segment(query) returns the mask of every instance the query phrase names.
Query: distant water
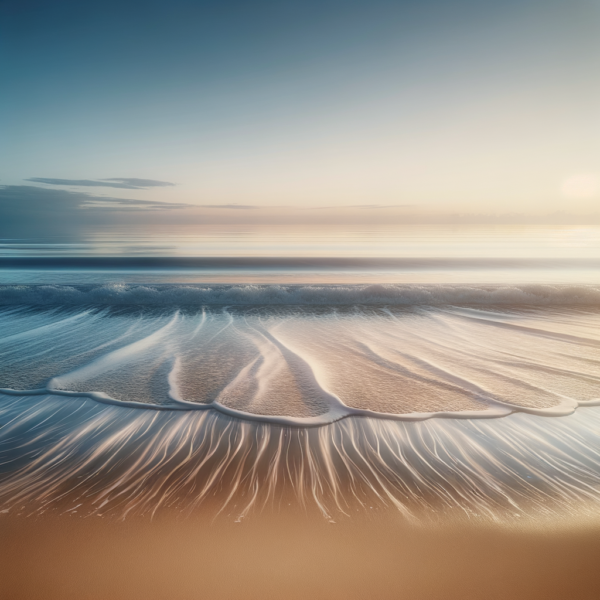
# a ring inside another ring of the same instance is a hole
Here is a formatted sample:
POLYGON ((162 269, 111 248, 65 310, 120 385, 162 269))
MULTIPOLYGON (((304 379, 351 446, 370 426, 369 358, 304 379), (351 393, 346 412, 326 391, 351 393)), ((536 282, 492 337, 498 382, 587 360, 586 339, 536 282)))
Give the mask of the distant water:
MULTIPOLYGON (((505 231, 494 239, 455 237, 430 242, 434 249, 423 253, 423 237, 405 241, 406 255, 361 253, 359 260, 331 241, 328 254, 318 255, 312 239, 311 252, 300 255, 293 239, 280 255, 182 254, 149 251, 148 241, 132 243, 140 252, 110 253, 100 242, 69 249, 55 241, 43 247, 7 241, 0 260, 0 501, 9 508, 32 500, 50 506, 66 499, 89 510, 154 510, 162 501, 189 508, 207 495, 244 496, 242 513, 269 494, 292 492, 300 502, 314 501, 326 516, 370 496, 412 515, 413 505, 448 506, 495 515, 505 511, 548 510, 600 499, 600 433, 598 415, 600 400, 600 258, 595 230, 578 246, 575 234, 560 233, 576 247, 564 252, 551 244, 553 229, 520 255, 505 231), (504 238, 506 255, 491 250, 504 238)), ((354 247, 380 249, 384 242, 372 234, 354 247)))
POLYGON ((0 257, 57 257, 61 256, 132 257, 296 257, 431 258, 574 259, 600 259, 600 226, 494 225, 429 225, 407 224, 347 226, 331 222, 326 225, 228 225, 180 226, 172 230, 162 227, 158 230, 112 227, 105 232, 91 231, 84 236, 70 239, 46 237, 23 239, 0 239, 0 257))
POLYGON ((599 284, 600 260, 600 227, 504 226, 466 226, 432 225, 344 227, 333 224, 329 226, 208 226, 157 232, 112 229, 104 235, 94 232, 82 239, 0 239, 0 283, 231 283, 278 284, 425 283, 491 284, 538 283, 599 284))
POLYGON ((373 261, 321 259, 303 260, 289 259, 276 261, 253 259, 242 264, 237 260, 222 265, 217 261, 202 260, 202 266, 192 266, 198 261, 190 261, 184 267, 181 260, 174 260, 171 267, 154 259, 141 266, 144 261, 109 261, 94 261, 89 259, 73 262, 69 260, 39 261, 4 260, 0 259, 0 282, 7 284, 143 284, 255 284, 294 285, 309 284, 325 285, 338 284, 487 284, 493 285, 512 284, 595 284, 599 282, 600 261, 578 260, 567 261, 549 260, 470 260, 458 259, 384 260, 373 261))

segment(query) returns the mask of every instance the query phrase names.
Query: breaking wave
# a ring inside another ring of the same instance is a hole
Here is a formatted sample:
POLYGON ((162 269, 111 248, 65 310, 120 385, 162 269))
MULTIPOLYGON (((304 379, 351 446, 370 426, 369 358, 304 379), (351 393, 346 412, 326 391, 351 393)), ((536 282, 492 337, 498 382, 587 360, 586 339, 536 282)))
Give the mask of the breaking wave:
POLYGON ((0 305, 32 305, 53 306, 114 305, 167 306, 237 305, 241 306, 314 305, 336 306, 351 305, 434 306, 455 305, 478 305, 563 306, 600 306, 600 286, 584 285, 540 285, 498 286, 448 285, 207 285, 154 285, 108 284, 101 285, 0 285, 0 305))

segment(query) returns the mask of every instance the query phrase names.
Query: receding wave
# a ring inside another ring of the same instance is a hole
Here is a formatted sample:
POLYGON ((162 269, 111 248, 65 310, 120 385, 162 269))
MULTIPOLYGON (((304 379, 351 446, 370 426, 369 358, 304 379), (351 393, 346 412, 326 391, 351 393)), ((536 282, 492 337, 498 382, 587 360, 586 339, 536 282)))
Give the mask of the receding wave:
POLYGON ((101 404, 89 399, 48 396, 0 397, 0 511, 30 515, 53 511, 70 514, 126 517, 137 514, 153 514, 164 509, 190 514, 201 505, 238 521, 251 513, 292 503, 318 511, 329 521, 388 507, 413 520, 455 511, 471 519, 511 520, 523 516, 553 518, 578 511, 597 513, 600 502, 600 408, 588 408, 559 420, 519 414, 495 421, 467 420, 437 420, 409 423, 362 419, 349 419, 311 430, 240 421, 212 411, 195 412, 167 411, 155 412, 101 404))
POLYGON ((420 420, 435 417, 499 417, 517 411, 548 415, 569 415, 579 406, 600 403, 600 311, 588 307, 432 306, 355 305, 350 307, 262 306, 136 307, 78 306, 65 309, 61 307, 4 307, 0 312, 0 390, 20 390, 91 397, 101 401, 153 409, 194 410, 213 408, 231 416, 287 425, 314 426, 357 415, 387 419, 420 420))
POLYGON ((181 285, 155 285, 110 284, 102 285, 0 285, 0 305, 69 305, 138 305, 142 306, 227 305, 251 306, 256 305, 274 306, 279 305, 392 305, 396 306, 491 305, 552 306, 600 306, 600 286, 584 285, 529 285, 509 286, 437 285, 181 285))

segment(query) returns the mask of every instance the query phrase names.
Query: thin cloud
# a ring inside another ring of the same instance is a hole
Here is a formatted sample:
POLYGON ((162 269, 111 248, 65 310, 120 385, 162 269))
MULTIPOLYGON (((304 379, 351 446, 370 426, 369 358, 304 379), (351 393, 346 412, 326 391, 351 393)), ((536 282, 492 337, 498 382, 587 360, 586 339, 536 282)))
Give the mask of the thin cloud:
POLYGON ((281 224, 333 226, 355 225, 482 224, 595 224, 600 222, 600 213, 577 214, 571 213, 523 214, 508 213, 498 214, 480 214, 465 212, 446 212, 410 210, 368 210, 366 205, 349 207, 331 207, 327 210, 313 210, 309 207, 275 207, 239 204, 209 204, 201 205, 106 197, 89 193, 85 191, 27 185, 0 185, 0 238, 44 238, 49 236, 82 239, 91 231, 109 232, 114 226, 138 228, 151 227, 155 228, 213 224, 256 224, 277 226, 281 224))
POLYGON ((85 192, 20 185, 0 186, 0 236, 7 236, 20 231, 29 235, 52 235, 57 234, 76 235, 82 227, 102 227, 121 219, 129 213, 144 214, 175 212, 179 209, 190 208, 188 204, 93 196, 85 192))
POLYGON ((228 204, 222 205, 197 205, 198 208, 222 209, 245 210, 256 210, 260 208, 259 206, 250 205, 228 204))
POLYGON ((312 210, 320 210, 343 209, 382 209, 405 208, 414 208, 418 205, 412 204, 400 204, 390 205, 368 204, 362 205, 348 205, 332 206, 328 206, 308 207, 312 210))
POLYGON ((79 179, 81 180, 71 179, 35 177, 25 180, 30 182, 50 185, 74 187, 105 187, 123 189, 145 189, 153 187, 162 187, 173 186, 176 184, 156 180, 132 178, 113 178, 98 180, 79 179))
POLYGON ((149 179, 129 178, 106 178, 99 181, 118 182, 125 185, 135 186, 138 188, 161 187, 166 187, 175 186, 176 184, 169 182, 162 181, 149 179))
POLYGON ((413 208, 417 205, 411 204, 407 204, 387 205, 368 204, 364 205, 351 205, 347 208, 368 209, 379 209, 400 208, 413 208))
POLYGON ((166 210, 187 208, 191 208, 193 205, 182 203, 173 203, 154 201, 149 201, 133 199, 128 199, 88 196, 88 198, 83 200, 80 205, 80 208, 119 208, 117 207, 127 208, 149 210, 166 210))

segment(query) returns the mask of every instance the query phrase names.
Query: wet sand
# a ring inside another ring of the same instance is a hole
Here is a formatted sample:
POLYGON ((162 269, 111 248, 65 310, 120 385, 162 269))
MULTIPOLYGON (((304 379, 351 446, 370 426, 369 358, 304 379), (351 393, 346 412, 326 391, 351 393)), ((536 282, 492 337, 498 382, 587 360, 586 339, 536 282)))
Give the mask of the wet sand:
POLYGON ((267 599, 338 599, 483 600, 493 599, 596 600, 600 594, 600 573, 596 565, 600 554, 600 522, 557 520, 536 525, 518 522, 501 525, 463 521, 445 524, 411 526, 392 510, 378 511, 332 523, 291 510, 283 513, 255 515, 239 524, 223 516, 214 521, 204 512, 185 519, 171 512, 163 513, 154 520, 138 517, 119 521, 108 518, 47 515, 32 517, 0 514, 0 598, 8 600, 126 600, 267 599))

